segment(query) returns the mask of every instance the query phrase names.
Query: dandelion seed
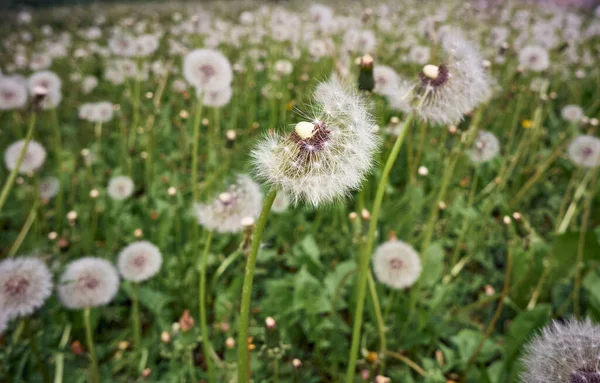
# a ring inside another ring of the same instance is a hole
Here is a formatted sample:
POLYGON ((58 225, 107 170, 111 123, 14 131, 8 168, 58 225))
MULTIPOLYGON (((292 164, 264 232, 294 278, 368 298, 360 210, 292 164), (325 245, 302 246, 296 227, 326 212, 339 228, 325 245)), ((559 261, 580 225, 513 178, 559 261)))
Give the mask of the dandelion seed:
POLYGON ((110 179, 107 189, 109 196, 113 199, 118 201, 123 200, 129 198, 133 194, 134 188, 134 184, 131 178, 124 176, 117 176, 110 179))
POLYGON ((275 135, 269 136, 256 147, 252 153, 258 175, 285 194, 295 203, 304 201, 316 206, 343 196, 359 186, 372 165, 374 152, 378 149, 379 138, 373 131, 374 121, 365 104, 358 94, 346 89, 335 79, 319 85, 314 93, 315 103, 314 108, 304 121, 298 123, 292 132, 285 136, 275 135))
POLYGON ((160 250, 154 245, 147 241, 138 241, 127 246, 120 252, 117 265, 120 272, 124 279, 136 282, 144 281, 152 277, 159 271, 162 264, 162 256, 160 250))
POLYGON ((562 108, 561 113, 562 118, 567 121, 572 123, 576 123, 580 121, 584 115, 584 113, 581 107, 577 105, 566 105, 566 106, 562 108))
POLYGON ((421 273, 421 262, 418 254, 410 245, 398 240, 393 240, 380 245, 376 250, 373 259, 373 270, 378 280, 382 283, 394 289, 400 289, 408 287, 415 283, 421 273))
POLYGON ((60 189, 60 182, 58 178, 54 177, 46 177, 40 181, 39 189, 41 198, 47 200, 51 199, 57 195, 60 189))
POLYGON ((66 307, 72 309, 80 309, 99 306, 107 304, 112 300, 118 291, 119 283, 119 278, 116 270, 112 264, 105 260, 93 257, 84 257, 70 263, 61 277, 58 292, 59 298, 66 307))
POLYGON ((52 292, 52 277, 45 263, 39 259, 34 257, 22 257, 6 259, 0 263, 0 312, 9 319, 16 317, 29 315, 42 306, 52 292))
POLYGON ((572 140, 568 147, 567 153, 571 161, 577 165, 588 168, 594 168, 600 166, 600 139, 596 137, 588 135, 581 135, 572 140))
POLYGON ((471 159, 475 163, 481 163, 489 161, 497 156, 500 148, 499 141, 493 133, 486 131, 480 131, 474 142, 473 147, 468 153, 471 159))

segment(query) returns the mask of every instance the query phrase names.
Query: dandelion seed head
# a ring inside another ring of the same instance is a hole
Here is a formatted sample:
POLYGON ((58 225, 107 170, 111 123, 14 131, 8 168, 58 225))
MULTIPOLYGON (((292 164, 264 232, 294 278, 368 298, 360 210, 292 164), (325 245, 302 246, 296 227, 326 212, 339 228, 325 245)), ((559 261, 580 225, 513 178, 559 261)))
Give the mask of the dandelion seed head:
POLYGON ((421 263, 418 253, 407 243, 397 240, 393 240, 382 244, 376 250, 373 259, 373 270, 378 281, 394 289, 402 289, 411 286, 419 277, 421 273, 421 263))
POLYGON ((85 257, 74 261, 69 264, 60 279, 60 284, 58 287, 58 296, 65 307, 72 309, 80 309, 99 306, 107 304, 112 300, 118 291, 119 283, 119 277, 115 268, 111 263, 103 259, 92 257, 85 257))
POLYGON ((126 176, 116 176, 110 179, 107 189, 108 194, 112 199, 117 200, 123 200, 129 198, 133 194, 134 188, 134 184, 132 179, 126 176))
POLYGON ((183 72, 184 76, 189 83, 194 86, 205 90, 220 89, 230 86, 233 79, 233 72, 229 60, 221 53, 215 50, 209 49, 197 49, 187 54, 184 59, 183 66, 183 72))
POLYGON ((8 319, 23 316, 29 315, 42 306, 46 300, 51 295, 52 289, 52 277, 45 263, 39 259, 34 257, 7 258, 0 263, 0 310, 8 319))
POLYGON ((58 93, 59 95, 61 92, 62 82, 59 76, 55 73, 51 71, 40 71, 32 74, 28 79, 28 87, 30 94, 35 95, 35 88, 44 88, 48 90, 48 94, 58 93))
POLYGON ((576 123, 580 121, 584 116, 584 113, 581 107, 577 105, 566 105, 566 106, 562 108, 561 113, 562 118, 567 121, 569 122, 576 123))
POLYGON ((262 205, 263 196, 259 185, 246 175, 238 175, 234 183, 229 186, 226 191, 219 194, 212 203, 205 204, 201 203, 194 206, 196 216, 199 224, 209 229, 222 233, 232 233, 241 231, 244 227, 242 223, 245 218, 250 217, 255 219, 259 216, 262 205))
POLYGON ((497 138, 494 134, 488 131, 480 131, 473 144, 473 146, 468 153, 471 159, 475 163, 481 163, 489 161, 497 156, 499 152, 500 148, 499 140, 497 138))
POLYGON ((548 51, 544 48, 540 46, 536 45, 529 45, 524 47, 520 50, 518 55, 519 65, 526 70, 530 70, 536 72, 540 72, 546 70, 550 65, 550 61, 548 51))
POLYGON ((56 177, 46 177, 40 181, 39 189, 41 198, 48 200, 56 196, 60 189, 60 180, 56 177))
POLYGON ((577 165, 587 168, 594 168, 600 166, 600 139, 590 135, 581 135, 572 140, 567 149, 567 153, 570 160, 577 165))
POLYGON ((572 319, 563 323, 556 321, 544 328, 526 347, 523 363, 525 370, 521 376, 524 383, 592 383, 600 381, 600 371, 597 364, 600 359, 600 327, 594 324, 588 319, 580 321, 572 319))
POLYGON ((27 104, 27 88, 24 82, 15 77, 6 77, 0 76, 0 110, 4 110, 21 109, 27 104))
MULTIPOLYGON (((39 170, 44 164, 46 157, 46 151, 42 145, 32 139, 27 146, 27 148, 19 169, 20 175, 39 170)), ((4 156, 5 164, 8 170, 12 170, 15 169, 22 149, 25 144, 25 140, 19 140, 8 147, 5 152, 4 156)))
POLYGON ((119 255, 117 265, 120 273, 124 279, 136 282, 140 282, 148 279, 155 275, 159 271, 162 264, 162 255, 159 249, 153 244, 147 241, 139 241, 131 244, 122 249, 119 255))

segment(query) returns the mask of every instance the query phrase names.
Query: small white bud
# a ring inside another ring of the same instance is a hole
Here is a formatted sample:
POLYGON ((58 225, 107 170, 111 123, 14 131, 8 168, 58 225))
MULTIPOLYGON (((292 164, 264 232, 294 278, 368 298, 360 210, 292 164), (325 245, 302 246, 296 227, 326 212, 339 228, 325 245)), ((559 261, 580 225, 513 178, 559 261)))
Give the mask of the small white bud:
POLYGON ((99 195, 99 191, 96 189, 92 189, 89 194, 91 198, 97 198, 99 195))
POLYGON ((231 194, 232 193, 224 192, 220 194, 219 195, 218 197, 221 202, 226 203, 230 202, 231 201, 233 197, 231 194))
POLYGON ((172 186, 168 188, 168 194, 169 196, 173 196, 176 195, 177 190, 176 189, 176 188, 172 186))
POLYGON ((246 217, 241 220, 241 225, 245 227, 250 227, 254 225, 255 223, 255 221, 253 217, 246 217))
POLYGON ((424 166, 420 166, 418 169, 418 174, 422 176, 427 176, 428 174, 428 168, 424 166))
POLYGON ((295 128, 295 132, 303 139, 307 139, 313 136, 314 124, 304 121, 303 121, 296 124, 295 128))
POLYGON ((434 65, 428 64, 423 67, 423 74, 427 77, 431 79, 436 79, 439 75, 439 67, 434 65))
POLYGON ((77 212, 75 211, 70 211, 69 213, 68 211, 67 218, 68 220, 73 221, 77 219, 77 212))

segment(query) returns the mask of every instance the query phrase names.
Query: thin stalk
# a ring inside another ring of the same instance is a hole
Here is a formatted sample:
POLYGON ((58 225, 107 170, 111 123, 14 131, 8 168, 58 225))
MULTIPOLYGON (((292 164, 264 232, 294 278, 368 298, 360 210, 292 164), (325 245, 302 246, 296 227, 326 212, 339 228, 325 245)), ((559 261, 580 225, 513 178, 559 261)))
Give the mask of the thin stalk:
POLYGON ((407 365, 420 375, 424 377, 426 377, 430 375, 422 368, 413 361, 407 357, 399 353, 390 351, 386 351, 385 355, 394 357, 407 365))
POLYGON ((63 351, 69 339, 71 331, 71 325, 70 323, 65 326, 58 348, 60 351, 56 352, 55 357, 55 368, 54 383, 62 383, 64 371, 64 353, 63 351))
MULTIPOLYGON (((585 238, 591 209, 591 205, 596 188, 592 188, 589 192, 584 204, 584 210, 579 238, 577 258, 575 280, 573 294, 574 313, 576 317, 580 317, 580 303, 581 275, 584 265, 584 258, 585 238)), ((598 170, 596 169, 593 171, 594 175, 592 178, 591 185, 596 185, 598 170)))
POLYGON ((40 352, 37 343, 35 336, 35 332, 30 327, 30 318, 23 319, 25 331, 28 335, 29 343, 32 351, 35 357, 43 379, 43 383, 50 383, 50 376, 47 369, 46 365, 40 352))
POLYGON ((368 275, 370 273, 369 264, 375 238, 377 223, 389 175, 398 156, 404 139, 413 121, 413 114, 410 114, 407 118, 400 134, 397 138, 387 160, 379 181, 369 223, 369 227, 367 237, 367 241, 364 248, 360 253, 357 304, 355 314, 352 338, 352 343, 346 375, 346 383, 353 383, 355 372, 361 333, 362 322, 368 275))
POLYGON ((277 190, 273 188, 267 196, 263 205, 262 210, 256 224, 253 234, 251 246, 246 265, 242 294, 239 323, 238 348, 238 360, 237 364, 238 372, 238 382, 249 382, 249 377, 250 373, 248 355, 247 340, 250 310, 250 305, 253 280, 255 269, 257 256, 261 241, 262 236, 271 207, 277 194, 277 190))
POLYGON ((578 202, 584 194, 588 183, 594 172, 589 170, 580 184, 577 188, 574 194, 573 199, 566 212, 564 217, 559 225, 557 230, 557 234, 563 234, 567 229, 576 210, 578 202))
MULTIPOLYGON (((384 355, 387 350, 387 342, 385 332, 385 323, 383 318, 380 304, 375 284, 373 277, 370 272, 368 275, 368 283, 372 302, 376 317, 379 339, 380 337, 380 347, 379 351, 380 355, 384 355)), ((385 358, 381 358, 381 363, 380 370, 382 374, 385 370, 385 358)))
POLYGON ((32 112, 27 133, 25 138, 24 143, 14 168, 11 172, 7 180, 4 185, 0 194, 0 211, 2 210, 3 206, 6 201, 11 189, 18 174, 19 169, 25 156, 27 149, 32 137, 36 119, 36 113, 32 112))
POLYGON ((199 146, 200 132, 200 127, 202 111, 203 107, 202 100, 202 96, 200 95, 197 100, 196 110, 194 119, 193 132, 193 139, 192 143, 193 147, 192 152, 192 167, 191 182, 193 201, 194 203, 198 200, 198 157, 199 146))
POLYGON ((277 357, 275 357, 273 361, 273 382, 275 383, 279 383, 279 358, 277 357))
POLYGON ((132 321, 134 337, 134 346, 136 350, 140 350, 141 346, 141 328, 140 324, 139 303, 139 283, 135 281, 133 285, 132 304, 132 321))
POLYGON ((56 216, 57 220, 56 225, 56 231, 60 233, 62 228, 63 213, 64 187, 62 181, 62 165, 61 161, 62 153, 62 140, 61 136, 60 127, 57 116, 55 107, 51 111, 52 118, 55 138, 55 148, 56 158, 57 176, 60 182, 60 186, 56 198, 56 216))
POLYGON ((90 318, 91 308, 87 307, 89 308, 85 308, 83 314, 86 333, 86 337, 89 353, 91 366, 91 370, 90 379, 92 383, 100 383, 100 378, 97 358, 95 350, 90 318))
POLYGON ((10 249, 7 256, 9 258, 14 256, 17 252, 22 244, 28 233, 37 216, 38 200, 36 200, 33 205, 31 209, 27 219, 20 232, 17 238, 10 249))
POLYGON ((211 348, 207 324, 206 295, 206 272, 208 255, 213 236, 213 230, 208 231, 201 259, 201 266, 199 282, 199 304, 201 328, 202 340, 202 345, 209 376, 209 383, 215 383, 215 372, 210 350, 211 348))

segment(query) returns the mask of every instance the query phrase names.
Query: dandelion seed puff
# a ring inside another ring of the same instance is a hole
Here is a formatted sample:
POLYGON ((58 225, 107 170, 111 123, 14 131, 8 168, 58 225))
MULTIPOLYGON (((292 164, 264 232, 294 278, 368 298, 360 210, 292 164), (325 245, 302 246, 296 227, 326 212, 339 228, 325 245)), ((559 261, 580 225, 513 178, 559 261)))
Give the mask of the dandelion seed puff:
POLYGON ((525 369, 521 376, 524 383, 592 383, 600 381, 600 371, 597 366, 600 358, 600 327, 594 324, 588 319, 581 321, 572 319, 563 323, 556 321, 544 328, 540 334, 533 338, 526 347, 523 362, 525 369))
POLYGON ((0 335, 2 335, 6 330, 8 326, 9 319, 7 313, 6 314, 3 308, 1 312, 0 310, 0 335))
POLYGON ((40 181, 39 189, 40 193, 40 197, 43 199, 49 200, 57 195, 60 189, 60 180, 56 177, 46 177, 40 181))
POLYGON ((54 90, 48 92, 44 97, 41 104, 43 110, 47 110, 54 109, 59 105, 62 100, 62 94, 60 90, 58 90, 54 89, 54 90))
POLYGON ((319 85, 314 92, 313 108, 304 115, 307 121, 298 122, 292 132, 281 135, 277 134, 268 136, 256 146, 252 154, 257 174, 269 184, 281 190, 295 203, 302 201, 317 206, 348 194, 352 190, 358 188, 373 164, 373 156, 379 145, 379 138, 373 128, 375 124, 365 102, 355 90, 342 86, 337 80, 333 79, 319 85))
POLYGON ((550 62, 548 53, 546 49, 540 46, 532 45, 523 47, 518 54, 518 59, 520 66, 527 70, 530 70, 536 72, 540 72, 549 68, 550 62))
MULTIPOLYGON (((46 157, 46 151, 42 145, 32 139, 28 145, 24 156, 18 171, 23 174, 39 170, 44 164, 46 157)), ((8 147, 5 152, 4 158, 7 169, 11 171, 16 168, 17 163, 22 149, 25 143, 25 140, 19 140, 8 147)))
POLYGON ((288 60, 277 60, 274 65, 274 69, 277 74, 282 75, 288 75, 292 73, 293 69, 293 64, 288 60))
POLYGON ((89 94, 92 90, 96 88, 98 84, 98 79, 94 76, 85 76, 82 82, 82 92, 85 94, 89 94))
POLYGON ((10 110, 23 108, 27 102, 27 89, 24 83, 18 79, 13 77, 4 77, 0 76, 0 110, 10 110))
POLYGON ((8 319, 16 317, 29 315, 42 306, 46 300, 51 295, 52 289, 52 276, 44 262, 37 258, 33 257, 8 258, 0 263, 0 307, 8 319))
POLYGON ((52 58, 50 55, 43 53, 36 53, 31 56, 31 59, 29 63, 29 68, 33 71, 38 71, 43 70, 49 68, 52 64, 52 58))
POLYGON ((91 104, 91 108, 87 119, 92 122, 96 122, 105 123, 111 121, 113 117, 113 103, 106 101, 102 101, 104 102, 99 102, 91 104))
POLYGON ((562 108, 561 113, 562 118, 567 121, 572 123, 576 123, 580 121, 584 115, 584 113, 581 107, 577 105, 566 105, 566 106, 562 108))
POLYGON ((111 178, 107 187, 108 195, 114 200, 120 201, 129 198, 133 194, 134 188, 134 183, 132 179, 126 176, 116 176, 111 178))
POLYGON ((318 40, 311 40, 308 45, 308 49, 309 53, 314 59, 318 59, 322 57, 327 56, 329 53, 328 46, 326 42, 322 40, 316 39, 318 40))
POLYGON ((421 264, 419 256, 412 246, 398 240, 394 240, 382 244, 376 250, 373 259, 373 270, 378 281, 394 289, 402 289, 413 285, 419 277, 421 273, 421 264))
POLYGON ((275 213, 281 213, 285 212, 288 208, 290 203, 290 199, 289 198, 286 194, 282 193, 278 193, 272 205, 271 211, 275 213))
POLYGON ((428 63, 430 58, 430 48, 423 46, 413 46, 410 50, 407 57, 409 62, 423 65, 428 63))
POLYGON ((257 219, 261 212, 263 197, 262 192, 259 185, 246 175, 238 175, 234 183, 229 186, 225 192, 219 194, 217 198, 210 204, 197 204, 194 206, 197 219, 199 224, 209 229, 222 233, 232 233, 241 231, 243 227, 242 221, 246 218, 250 218, 257 219))
POLYGON ((159 39, 155 36, 150 34, 146 34, 138 37, 134 42, 136 51, 136 55, 142 57, 146 57, 151 55, 158 49, 159 45, 159 39))
POLYGON ((125 35, 119 35, 111 38, 108 42, 108 47, 112 53, 118 56, 126 57, 130 57, 136 54, 136 47, 135 40, 131 36, 125 35))
POLYGON ((58 287, 58 296, 65 307, 72 309, 80 309, 99 306, 107 304, 112 300, 118 291, 119 283, 119 278, 115 268, 109 261, 94 257, 85 257, 74 261, 69 264, 60 279, 60 284, 58 287))
POLYGON ((486 101, 491 96, 492 82, 483 66, 483 62, 478 49, 474 44, 464 38, 460 32, 451 30, 444 34, 441 45, 443 59, 441 65, 425 65, 419 76, 419 81, 414 85, 413 94, 415 98, 413 102, 416 106, 416 113, 422 119, 442 124, 451 124, 459 122, 463 117, 464 113, 472 110, 479 104, 486 101))
POLYGON ((159 248, 147 241, 138 241, 127 246, 120 252, 118 260, 118 269, 124 279, 137 282, 146 280, 153 276, 160 270, 162 263, 162 256, 159 248))
POLYGON ((494 158, 498 155, 500 149, 500 145, 498 140, 496 136, 492 133, 487 131, 480 131, 473 144, 473 148, 469 150, 468 154, 474 163, 481 163, 489 161, 494 158))
POLYGON ((395 70, 388 66, 382 65, 375 65, 373 69, 373 75, 375 83, 374 93, 375 92, 381 95, 386 95, 393 94, 396 90, 399 79, 397 74, 395 70))
POLYGON ((197 88, 196 92, 198 97, 202 97, 202 102, 205 106, 218 108, 224 106, 230 102, 232 95, 232 89, 229 85, 223 88, 213 89, 204 91, 202 88, 197 88))
POLYGON ((210 49, 197 49, 187 54, 184 59, 183 68, 183 74, 187 81, 192 85, 206 90, 223 88, 230 85, 233 79, 233 73, 231 65, 229 61, 224 55, 217 51, 210 49))
POLYGON ((38 87, 45 88, 49 94, 56 93, 60 93, 62 85, 62 82, 60 78, 56 73, 49 71, 40 71, 31 75, 28 79, 28 88, 31 95, 36 94, 35 89, 38 87))
POLYGON ((577 136, 569 145, 567 152, 568 156, 572 162, 580 166, 588 168, 594 168, 600 166, 600 139, 596 137, 588 135, 577 136))

